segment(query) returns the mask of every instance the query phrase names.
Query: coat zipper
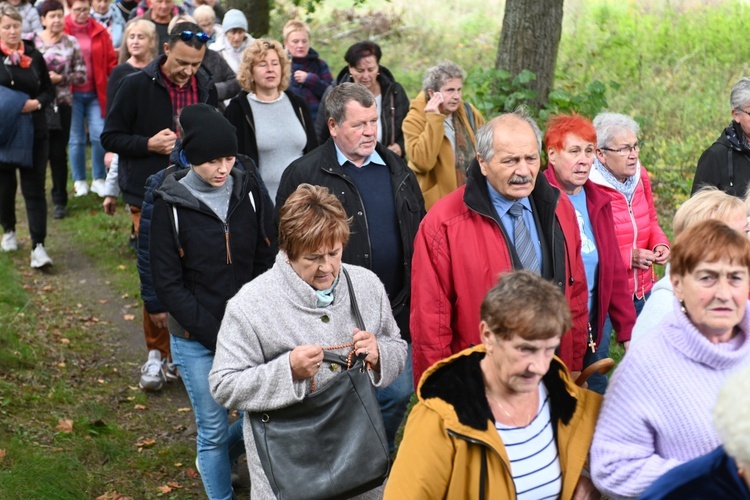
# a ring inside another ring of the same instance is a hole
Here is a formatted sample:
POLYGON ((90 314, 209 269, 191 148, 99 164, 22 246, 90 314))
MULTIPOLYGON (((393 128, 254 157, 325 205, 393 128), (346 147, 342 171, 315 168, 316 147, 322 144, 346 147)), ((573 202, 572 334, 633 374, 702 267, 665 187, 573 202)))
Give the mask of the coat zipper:
MULTIPOLYGON (((450 429, 446 429, 447 433, 452 436, 462 439, 470 443, 484 447, 490 451, 497 454, 497 451, 491 446, 485 442, 459 433, 454 431, 450 429)), ((501 457, 500 461, 511 479, 511 483, 513 487, 513 491, 514 493, 513 498, 517 497, 517 492, 515 482, 512 474, 508 465, 501 457)))

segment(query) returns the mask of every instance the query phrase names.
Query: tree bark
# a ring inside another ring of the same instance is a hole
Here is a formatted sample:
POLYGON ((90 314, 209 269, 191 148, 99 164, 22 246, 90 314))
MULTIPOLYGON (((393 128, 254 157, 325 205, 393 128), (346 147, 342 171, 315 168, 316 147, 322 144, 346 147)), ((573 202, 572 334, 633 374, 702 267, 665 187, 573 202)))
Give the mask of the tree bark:
POLYGON ((268 35, 270 23, 270 0, 228 0, 227 4, 227 9, 238 9, 245 13, 248 23, 248 32, 255 38, 268 35))
POLYGON ((503 69, 515 76, 525 69, 533 72, 537 79, 529 84, 539 95, 535 103, 540 106, 545 103, 553 81, 557 55, 562 30, 563 10, 563 0, 506 0, 505 12, 495 65, 496 69, 503 69))

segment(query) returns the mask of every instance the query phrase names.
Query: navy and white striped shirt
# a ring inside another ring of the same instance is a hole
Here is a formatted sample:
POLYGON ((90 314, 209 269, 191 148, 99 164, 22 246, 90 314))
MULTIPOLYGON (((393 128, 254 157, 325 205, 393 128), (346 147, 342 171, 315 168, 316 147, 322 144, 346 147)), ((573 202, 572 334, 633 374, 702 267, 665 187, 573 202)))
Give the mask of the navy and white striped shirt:
POLYGON ((508 453, 511 465, 511 472, 514 481, 518 500, 535 500, 559 498, 562 486, 562 475, 558 452, 550 417, 548 392, 544 384, 539 383, 539 395, 540 407, 534 419, 526 427, 508 427, 496 421, 495 425, 508 453))

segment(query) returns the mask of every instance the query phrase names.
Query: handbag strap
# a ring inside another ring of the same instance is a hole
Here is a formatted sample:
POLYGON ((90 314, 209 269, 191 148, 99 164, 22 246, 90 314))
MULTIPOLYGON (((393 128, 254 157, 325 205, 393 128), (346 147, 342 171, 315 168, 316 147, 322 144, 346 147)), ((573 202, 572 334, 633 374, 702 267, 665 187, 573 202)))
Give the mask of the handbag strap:
MULTIPOLYGON (((352 313, 354 316, 357 327, 361 330, 366 330, 358 305, 352 282, 349 273, 343 265, 340 268, 346 279, 349 293, 352 313)), ((329 351, 343 349, 351 346, 352 349, 346 357, 346 364, 347 370, 351 368, 353 364, 352 361, 355 351, 354 347, 355 343, 353 341, 348 343, 333 346, 323 347, 323 351, 329 351)), ((311 380, 311 392, 315 391, 316 386, 314 376, 311 380)), ((324 361, 330 362, 333 357, 324 352, 324 361)), ((370 370, 370 364, 367 362, 367 369, 370 370)), ((333 362, 341 362, 338 358, 333 362)))

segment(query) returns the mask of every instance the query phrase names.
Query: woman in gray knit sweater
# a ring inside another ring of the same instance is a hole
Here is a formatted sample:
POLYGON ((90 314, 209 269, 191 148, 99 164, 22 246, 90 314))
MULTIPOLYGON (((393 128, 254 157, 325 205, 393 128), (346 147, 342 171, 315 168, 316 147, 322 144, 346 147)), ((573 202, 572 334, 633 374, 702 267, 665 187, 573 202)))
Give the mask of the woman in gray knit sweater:
MULTIPOLYGON (((320 389, 337 373, 323 365, 323 348, 349 344, 332 352, 345 355, 353 348, 357 355, 364 354, 371 368, 369 374, 374 387, 386 387, 403 371, 406 355, 406 344, 400 337, 384 287, 374 273, 358 266, 346 265, 367 331, 358 330, 352 313, 347 278, 340 270, 342 250, 349 237, 349 223, 342 205, 326 188, 302 184, 288 199, 281 211, 279 225, 280 251, 272 269, 246 285, 229 301, 219 333, 215 358, 209 381, 213 398, 224 407, 245 411, 244 435, 252 487, 251 498, 274 498, 272 488, 264 473, 256 448, 248 413, 278 409, 301 402, 311 391, 312 380, 320 389)), ((360 498, 381 498, 382 492, 379 488, 364 494, 360 498)))

